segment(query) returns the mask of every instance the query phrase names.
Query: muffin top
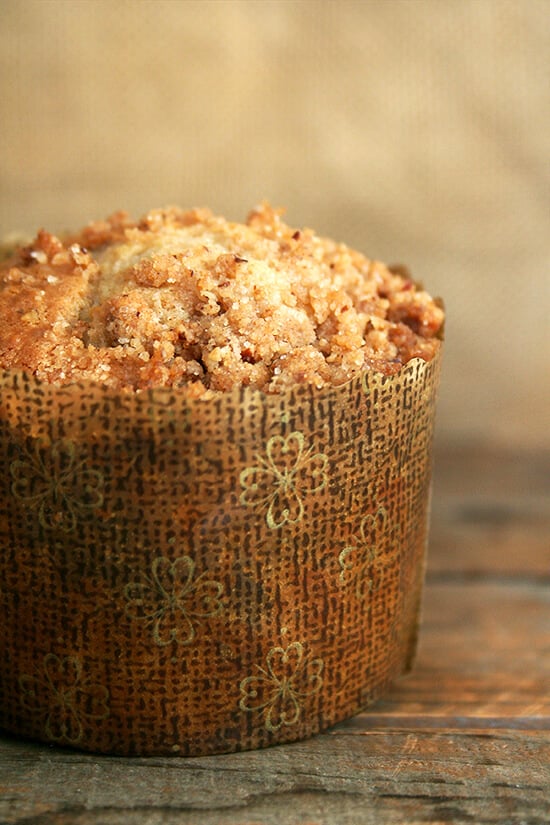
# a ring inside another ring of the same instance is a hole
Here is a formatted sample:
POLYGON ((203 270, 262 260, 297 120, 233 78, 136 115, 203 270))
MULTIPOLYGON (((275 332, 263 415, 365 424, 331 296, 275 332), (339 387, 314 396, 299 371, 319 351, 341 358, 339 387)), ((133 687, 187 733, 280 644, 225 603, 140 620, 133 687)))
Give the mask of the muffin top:
POLYGON ((206 209, 154 209, 136 222, 122 211, 61 239, 41 229, 31 245, 20 247, 0 266, 0 368, 29 371, 41 380, 62 385, 88 379, 120 389, 138 390, 155 387, 186 387, 193 396, 247 386, 275 393, 301 382, 319 387, 343 383, 364 369, 392 374, 415 356, 429 361, 439 348, 444 315, 440 304, 417 286, 402 268, 391 269, 340 243, 317 236, 312 230, 290 228, 281 218, 282 212, 264 203, 251 212, 245 224, 229 222, 206 209))

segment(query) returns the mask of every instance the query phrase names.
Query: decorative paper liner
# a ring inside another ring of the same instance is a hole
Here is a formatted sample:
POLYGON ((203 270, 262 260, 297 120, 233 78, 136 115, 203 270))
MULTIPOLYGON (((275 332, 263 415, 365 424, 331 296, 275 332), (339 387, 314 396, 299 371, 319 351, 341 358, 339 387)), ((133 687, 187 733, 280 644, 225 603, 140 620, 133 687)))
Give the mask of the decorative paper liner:
POLYGON ((0 726, 21 735, 98 752, 129 754, 205 754, 255 748, 306 738, 359 711, 379 696, 393 679, 409 667, 414 654, 427 528, 433 418, 441 355, 428 364, 416 358, 392 377, 369 372, 340 387, 317 390, 302 385, 277 396, 246 389, 189 401, 183 389, 125 393, 85 383, 58 388, 12 371, 0 375, 0 726))

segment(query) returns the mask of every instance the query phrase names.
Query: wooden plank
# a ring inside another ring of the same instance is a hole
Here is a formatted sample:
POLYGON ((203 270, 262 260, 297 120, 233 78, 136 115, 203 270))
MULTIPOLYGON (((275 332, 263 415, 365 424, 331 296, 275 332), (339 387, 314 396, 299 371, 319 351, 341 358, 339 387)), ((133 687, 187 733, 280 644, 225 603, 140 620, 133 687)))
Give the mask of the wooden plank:
POLYGON ((550 596, 545 586, 518 584, 438 584, 427 587, 419 656, 413 674, 399 682, 385 699, 372 709, 310 741, 261 751, 196 759, 166 758, 142 759, 104 758, 24 742, 8 737, 0 738, 0 822, 4 825, 96 825, 192 825, 332 825, 444 823, 483 823, 545 825, 550 821, 550 699, 550 596))
POLYGON ((306 823, 388 823, 407 822, 500 823, 528 821, 530 825, 548 823, 550 737, 539 734, 522 737, 493 733, 462 734, 392 733, 375 732, 361 736, 324 735, 310 742, 236 755, 195 759, 101 759, 58 752, 48 754, 27 746, 11 764, 12 768, 3 778, 2 822, 44 825, 107 823, 169 822, 238 825, 251 822, 256 825, 306 823))
POLYGON ((428 576, 459 573, 475 578, 490 573, 501 578, 526 577, 550 582, 550 451, 506 451, 470 445, 443 445, 435 453, 432 517, 428 563, 428 576))
POLYGON ((486 729, 550 730, 550 588, 544 585, 523 584, 489 584, 474 582, 466 584, 432 584, 427 586, 417 662, 411 674, 397 682, 385 698, 377 703, 374 709, 344 724, 347 730, 376 727, 387 729, 486 729))

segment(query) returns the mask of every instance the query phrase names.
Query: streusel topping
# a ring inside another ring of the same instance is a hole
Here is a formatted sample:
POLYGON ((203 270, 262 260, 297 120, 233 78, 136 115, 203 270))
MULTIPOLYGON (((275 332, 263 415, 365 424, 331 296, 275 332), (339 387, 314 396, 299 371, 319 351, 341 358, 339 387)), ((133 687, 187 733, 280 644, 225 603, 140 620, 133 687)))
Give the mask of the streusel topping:
POLYGON ((123 211, 62 239, 41 230, 31 245, 20 248, 0 266, 0 367, 28 371, 44 381, 63 384, 88 379, 122 389, 186 386, 194 396, 246 385, 275 393, 297 382, 319 386, 341 384, 364 369, 391 374, 415 356, 430 361, 439 347, 444 315, 441 305, 415 284, 403 269, 393 270, 341 244, 318 236, 310 229, 294 229, 283 222, 280 212, 264 204, 252 211, 245 224, 229 222, 205 209, 183 210, 176 208, 153 210, 136 222, 123 211))

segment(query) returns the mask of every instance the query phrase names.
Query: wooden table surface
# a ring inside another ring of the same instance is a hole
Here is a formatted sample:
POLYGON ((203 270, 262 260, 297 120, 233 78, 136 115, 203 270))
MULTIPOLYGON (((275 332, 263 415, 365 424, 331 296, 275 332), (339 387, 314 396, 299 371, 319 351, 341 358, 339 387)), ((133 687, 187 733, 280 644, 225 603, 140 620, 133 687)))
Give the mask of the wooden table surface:
POLYGON ((118 758, 98 757, 0 736, 0 823, 43 825, 303 825, 416 825, 420 823, 497 823, 501 825, 549 825, 550 816, 550 452, 517 453, 485 448, 448 446, 437 451, 430 550, 419 651, 413 673, 398 682, 384 700, 362 714, 309 741, 262 751, 204 758, 118 758))

